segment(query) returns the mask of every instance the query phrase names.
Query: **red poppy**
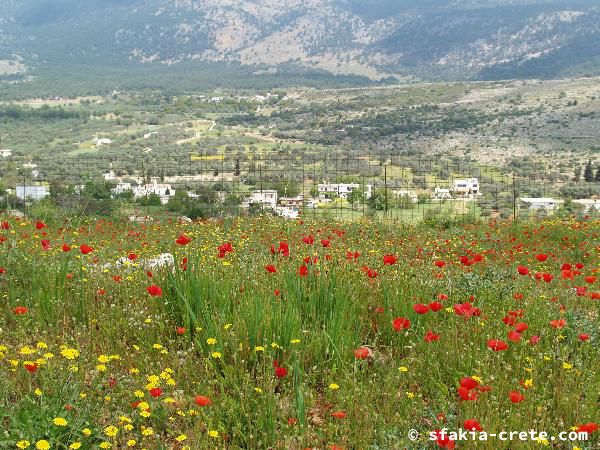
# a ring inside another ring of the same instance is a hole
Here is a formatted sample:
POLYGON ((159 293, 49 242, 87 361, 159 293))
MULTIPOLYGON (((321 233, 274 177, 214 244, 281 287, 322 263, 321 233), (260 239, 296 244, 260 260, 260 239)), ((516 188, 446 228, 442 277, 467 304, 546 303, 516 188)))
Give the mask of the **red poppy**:
POLYGON ((176 327, 176 331, 177 335, 184 335, 186 331, 185 327, 176 327))
POLYGON ((433 302, 429 304, 429 308, 434 312, 440 311, 443 307, 443 306, 441 303, 437 302, 433 302))
POLYGON ((153 397, 157 398, 158 397, 162 394, 162 389, 157 387, 149 389, 149 394, 153 397))
POLYGON ((135 261, 133 260, 137 259, 137 255, 135 253, 131 253, 128 255, 128 259, 131 261, 135 261))
POLYGON ((449 437, 448 433, 444 432, 441 430, 435 430, 433 436, 435 436, 436 443, 439 447, 451 450, 455 448, 455 441, 454 441, 449 437))
POLYGON ((277 297, 280 295, 281 291, 279 289, 275 289, 274 292, 274 296, 277 297))
POLYGON ((85 255, 89 254, 90 253, 94 250, 93 248, 85 244, 81 244, 83 245, 80 245, 80 252, 85 255))
POLYGON ((409 329, 411 324, 410 320, 407 319, 402 317, 398 317, 392 320, 394 321, 392 322, 394 330, 398 332, 402 330, 409 329))
POLYGON ((311 235, 303 237, 303 242, 308 245, 312 245, 314 242, 314 237, 311 235))
POLYGON ((70 245, 69 245, 65 243, 63 243, 62 248, 63 252, 67 252, 71 251, 71 249, 70 245))
POLYGON ((483 429, 481 425, 477 420, 473 419, 469 419, 465 420, 463 425, 464 429, 471 431, 483 431, 483 429))
POLYGON ((515 330, 512 330, 508 332, 508 339, 512 342, 519 342, 521 339, 521 333, 515 330))
POLYGON ((270 264, 265 266, 265 270, 270 273, 276 273, 277 271, 276 267, 274 265, 270 264))
POLYGON ((491 339, 487 341, 487 346, 494 351, 502 351, 508 349, 508 344, 501 340, 495 339, 491 339))
POLYGON ((524 399, 525 398, 521 392, 514 390, 516 391, 510 391, 509 393, 509 397, 512 403, 519 403, 523 401, 524 399))
POLYGON ((147 290, 148 294, 154 297, 161 297, 163 293, 163 289, 156 285, 152 285, 147 288, 147 290))
MULTIPOLYGON (((279 253, 286 257, 289 257, 289 246, 287 242, 283 241, 279 243, 278 253, 279 253)), ((271 247, 271 251, 274 255, 275 251, 275 250, 273 246, 271 247)))
POLYGON ((540 339, 540 337, 536 335, 535 335, 531 337, 529 341, 530 345, 537 345, 539 343, 540 339))
POLYGON ((386 255, 383 257, 384 265, 392 265, 396 263, 397 261, 397 257, 394 255, 388 254, 390 255, 386 255))
POLYGON ((297 419, 296 419, 292 417, 290 417, 289 419, 288 417, 287 423, 288 421, 288 425, 292 426, 297 424, 297 419))
POLYGON ((416 304, 414 305, 413 306, 413 310, 418 314, 426 314, 428 311, 429 313, 429 307, 423 304, 416 304))
POLYGON ((209 406, 213 403, 212 402, 210 398, 206 396, 201 395, 197 395, 196 397, 195 395, 194 401, 197 405, 202 407, 209 406))
POLYGON ((520 322, 515 325, 515 331, 521 333, 525 331, 529 328, 527 324, 523 322, 520 322))
POLYGON ((326 248, 330 246, 330 241, 325 239, 321 239, 321 243, 324 248, 326 248))
POLYGON ((511 315, 506 315, 502 320, 506 325, 511 326, 515 325, 516 321, 516 317, 511 315))
POLYGON ((581 335, 580 333, 578 337, 580 341, 585 341, 589 340, 590 336, 589 334, 582 333, 581 335))
POLYGON ((282 378, 286 376, 288 372, 286 368, 278 366, 279 367, 275 367, 275 376, 278 378, 282 378))
POLYGON ((346 258, 349 260, 357 260, 360 255, 360 253, 358 251, 354 252, 355 253, 349 251, 349 252, 346 253, 346 258))
POLYGON ((564 319, 560 319, 558 320, 554 320, 550 321, 551 328, 552 327, 556 329, 560 329, 564 328, 567 323, 568 322, 564 319))
POLYGON ((473 307, 471 303, 465 303, 461 304, 454 304, 454 310, 456 314, 463 317, 467 319, 473 316, 480 316, 481 312, 479 308, 473 307))
POLYGON ((424 340, 425 339, 426 342, 429 343, 440 340, 440 335, 435 333, 430 330, 426 333, 424 340))
POLYGON ((588 284, 592 284, 596 282, 597 278, 596 276, 588 276, 584 277, 584 279, 588 284))
POLYGON ((447 264, 443 261, 439 260, 437 262, 436 260, 434 264, 439 268, 442 268, 447 264))
POLYGON ((372 353, 370 349, 366 347, 361 347, 354 350, 354 352, 355 358, 360 360, 365 359, 371 356, 372 353))
POLYGON ((38 370, 38 365, 35 363, 29 363, 24 365, 25 368, 28 372, 33 374, 34 373, 38 370))
POLYGON ((461 386, 457 388, 457 392, 462 400, 465 401, 473 401, 477 400, 477 394, 474 390, 470 390, 461 386))
POLYGON ((15 315, 23 315, 27 313, 28 312, 28 308, 23 306, 18 306, 14 308, 13 311, 15 315))
POLYGON ((303 276, 301 277, 307 276, 308 272, 308 269, 306 265, 302 265, 298 270, 298 272, 299 276, 303 276))
POLYGON ((597 423, 589 422, 591 423, 581 424, 583 425, 578 425, 577 430, 579 432, 584 432, 588 434, 588 435, 593 433, 599 429, 599 425, 597 423))
POLYGON ((230 253, 234 251, 234 249, 230 241, 217 247, 218 251, 219 252, 218 257, 223 258, 225 257, 226 253, 230 253))
POLYGON ((184 234, 182 234, 175 240, 176 244, 183 246, 187 245, 188 244, 192 241, 192 239, 184 234))
POLYGON ((35 225, 36 229, 38 229, 39 230, 47 227, 46 224, 40 221, 37 221, 35 225))
POLYGON ((8 221, 3 221, 0 226, 0 228, 6 230, 10 229, 10 225, 8 221))
POLYGON ((372 269, 367 268, 366 273, 368 277, 372 279, 377 277, 378 276, 378 272, 372 269))
POLYGON ((344 411, 335 411, 331 413, 331 416, 337 419, 343 419, 347 417, 347 413, 344 411))
POLYGON ((479 384, 476 380, 470 377, 463 377, 459 382, 460 387, 470 390, 475 389, 479 384))
POLYGON ((529 274, 529 270, 527 267, 520 265, 519 265, 517 269, 519 274, 524 276, 529 274))

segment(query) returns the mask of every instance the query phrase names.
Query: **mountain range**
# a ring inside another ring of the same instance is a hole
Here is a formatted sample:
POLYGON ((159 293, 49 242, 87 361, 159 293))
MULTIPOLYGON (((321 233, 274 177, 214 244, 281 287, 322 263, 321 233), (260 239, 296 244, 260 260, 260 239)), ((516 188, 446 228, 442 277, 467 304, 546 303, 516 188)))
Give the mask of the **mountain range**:
POLYGON ((190 63, 225 64, 243 66, 258 71, 275 72, 283 67, 323 71, 331 74, 356 75, 370 79, 428 80, 542 78, 600 74, 600 4, 596 0, 190 0, 3 0, 0 9, 0 75, 10 79, 34 74, 43 67, 80 64, 89 67, 186 66, 190 63))

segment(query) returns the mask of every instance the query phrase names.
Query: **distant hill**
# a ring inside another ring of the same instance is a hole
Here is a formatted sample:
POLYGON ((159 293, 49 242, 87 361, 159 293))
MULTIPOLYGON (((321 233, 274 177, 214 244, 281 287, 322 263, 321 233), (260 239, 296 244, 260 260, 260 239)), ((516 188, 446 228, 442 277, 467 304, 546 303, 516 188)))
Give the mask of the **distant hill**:
POLYGON ((224 63, 273 70, 283 67, 320 70, 331 74, 356 75, 378 80, 388 77, 426 80, 459 79, 544 78, 600 73, 600 4, 595 0, 299 0, 3 0, 0 22, 0 71, 11 61, 21 61, 34 72, 48 66, 56 67, 83 64, 88 66, 114 67, 138 64, 172 66, 190 63, 224 63))

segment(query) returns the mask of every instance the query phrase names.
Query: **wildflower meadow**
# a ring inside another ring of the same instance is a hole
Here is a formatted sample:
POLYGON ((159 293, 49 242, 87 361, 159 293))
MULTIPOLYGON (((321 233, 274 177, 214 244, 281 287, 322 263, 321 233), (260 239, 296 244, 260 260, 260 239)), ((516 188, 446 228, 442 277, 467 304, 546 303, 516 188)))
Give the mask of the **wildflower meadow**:
POLYGON ((441 227, 368 221, 334 222, 259 217, 188 223, 166 220, 147 224, 93 220, 46 223, 42 220, 6 218, 0 221, 0 448, 35 449, 420 449, 484 449, 547 448, 592 450, 599 448, 600 374, 600 283, 599 279, 600 221, 563 219, 534 222, 480 222, 441 227), (565 443, 542 437, 524 442, 460 441, 441 432, 460 429, 498 434, 502 430, 588 433, 588 439, 565 443))

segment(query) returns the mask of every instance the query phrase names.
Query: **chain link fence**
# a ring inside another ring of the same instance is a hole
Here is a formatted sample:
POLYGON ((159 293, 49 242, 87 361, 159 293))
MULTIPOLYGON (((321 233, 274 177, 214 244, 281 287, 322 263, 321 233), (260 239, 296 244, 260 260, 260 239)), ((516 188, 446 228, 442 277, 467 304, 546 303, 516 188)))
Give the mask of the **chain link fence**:
POLYGON ((417 157, 391 153, 378 153, 348 156, 315 154, 306 151, 290 156, 255 152, 228 156, 206 151, 199 151, 187 157, 132 157, 110 158, 92 157, 27 160, 11 157, 0 161, 0 171, 3 209, 22 210, 57 207, 64 213, 142 216, 187 216, 192 218, 225 217, 241 215, 272 214, 290 218, 315 216, 349 220, 367 217, 406 222, 425 220, 469 220, 483 218, 521 219, 558 215, 597 216, 600 212, 600 185, 598 164, 591 162, 578 173, 572 173, 557 162, 539 163, 526 162, 503 167, 486 165, 460 158, 417 157))

